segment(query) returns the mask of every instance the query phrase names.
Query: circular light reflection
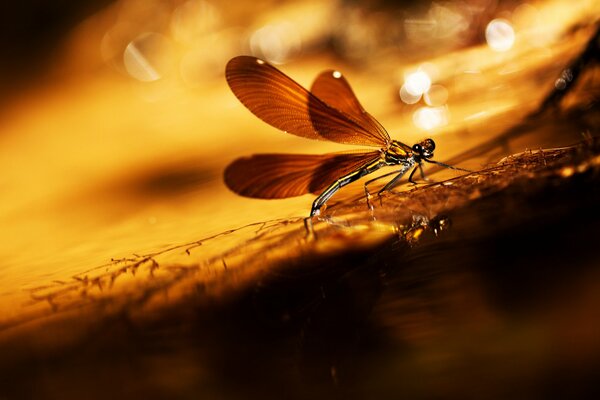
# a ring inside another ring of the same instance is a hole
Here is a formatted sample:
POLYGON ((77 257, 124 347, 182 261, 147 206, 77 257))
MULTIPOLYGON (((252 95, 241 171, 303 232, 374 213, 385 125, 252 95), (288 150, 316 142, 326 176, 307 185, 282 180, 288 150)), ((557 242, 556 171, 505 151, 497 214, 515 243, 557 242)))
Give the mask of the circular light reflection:
POLYGON ((567 86, 567 82, 562 78, 558 78, 555 82, 555 88, 558 90, 564 90, 567 86))
POLYGON ((253 33, 250 39, 251 52, 255 55, 263 56, 266 60, 274 64, 281 64, 287 61, 300 51, 301 47, 301 39, 295 27, 290 22, 282 22, 277 24, 267 25, 259 29, 253 33))
POLYGON ((150 82, 158 80, 169 70, 169 64, 168 60, 172 58, 169 54, 170 44, 167 38, 157 33, 144 33, 129 43, 126 47, 123 54, 123 60, 126 71, 132 77, 143 82, 150 82))
POLYGON ((426 130, 432 130, 448 124, 449 116, 447 108, 442 106, 443 107, 422 107, 417 110, 413 113, 413 123, 419 128, 426 130))
POLYGON ((399 92, 400 97, 403 102, 407 104, 414 104, 418 102, 421 98, 421 94, 416 96, 409 93, 406 88, 406 85, 402 85, 402 86, 399 92))
POLYGON ((415 96, 421 96, 428 91, 431 86, 431 80, 429 76, 426 72, 422 70, 418 70, 407 75, 403 86, 410 95, 415 96))
POLYGON ((513 46, 515 41, 515 33, 511 24, 507 21, 503 19, 494 19, 486 27, 485 35, 488 46, 494 51, 503 52, 510 50, 513 46))
POLYGON ((448 91, 444 86, 437 84, 431 86, 429 90, 424 94, 424 100, 427 105, 432 106, 440 106, 445 105, 447 101, 449 96, 448 91))

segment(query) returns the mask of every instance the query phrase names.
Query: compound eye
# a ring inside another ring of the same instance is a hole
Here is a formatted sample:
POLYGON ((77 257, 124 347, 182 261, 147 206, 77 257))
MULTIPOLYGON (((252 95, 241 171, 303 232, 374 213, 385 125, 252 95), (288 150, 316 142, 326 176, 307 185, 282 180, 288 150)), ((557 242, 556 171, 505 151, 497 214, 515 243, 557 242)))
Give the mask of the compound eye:
POLYGON ((423 151, 423 149, 421 145, 419 144, 414 144, 412 148, 414 152, 419 153, 417 154, 421 154, 423 151))
POLYGON ((434 140, 432 139, 428 139, 428 146, 430 151, 432 152, 434 151, 436 146, 434 140))

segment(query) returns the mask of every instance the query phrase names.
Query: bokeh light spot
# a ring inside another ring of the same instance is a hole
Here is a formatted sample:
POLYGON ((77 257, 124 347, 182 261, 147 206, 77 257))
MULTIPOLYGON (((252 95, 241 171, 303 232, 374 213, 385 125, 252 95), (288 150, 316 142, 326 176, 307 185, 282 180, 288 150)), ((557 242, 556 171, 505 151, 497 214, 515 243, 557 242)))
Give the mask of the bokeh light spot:
POLYGON ((485 35, 488 46, 495 51, 502 52, 510 50, 513 46, 515 41, 515 33, 511 24, 507 21, 503 19, 494 19, 486 27, 485 35))
POLYGON ((127 45, 123 54, 123 60, 126 71, 132 77, 143 82, 151 82, 161 79, 170 69, 171 52, 169 51, 171 46, 167 38, 160 34, 156 33, 144 33, 132 41, 127 45))
POLYGON ((444 86, 437 84, 431 86, 428 91, 424 95, 424 100, 427 105, 432 106, 440 106, 445 105, 447 101, 449 96, 448 91, 444 86))
POLYGON ((250 38, 250 46, 252 54, 263 57, 268 61, 274 64, 281 64, 286 62, 300 51, 301 47, 301 38, 296 28, 290 23, 284 21, 276 24, 267 25, 255 31, 250 38))
POLYGON ((409 93, 406 88, 406 85, 403 85, 400 90, 399 93, 401 99, 404 103, 409 104, 414 104, 418 102, 421 98, 421 95, 416 95, 416 96, 409 93))
POLYGON ((406 75, 404 86, 409 94, 415 96, 420 96, 427 92, 431 86, 431 80, 429 76, 424 70, 419 70, 406 75))
POLYGON ((447 107, 422 107, 414 112, 413 117, 413 123, 419 128, 426 130, 432 130, 448 124, 449 117, 447 107))

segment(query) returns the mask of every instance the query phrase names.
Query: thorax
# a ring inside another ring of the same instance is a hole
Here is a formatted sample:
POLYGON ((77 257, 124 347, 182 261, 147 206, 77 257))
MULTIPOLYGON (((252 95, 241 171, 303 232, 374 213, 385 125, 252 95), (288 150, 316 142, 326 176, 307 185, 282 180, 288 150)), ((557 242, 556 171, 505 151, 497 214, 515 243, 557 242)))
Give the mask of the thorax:
POLYGON ((388 165, 395 165, 403 163, 413 163, 413 153, 411 147, 397 140, 393 140, 390 144, 388 148, 384 151, 385 161, 388 165))

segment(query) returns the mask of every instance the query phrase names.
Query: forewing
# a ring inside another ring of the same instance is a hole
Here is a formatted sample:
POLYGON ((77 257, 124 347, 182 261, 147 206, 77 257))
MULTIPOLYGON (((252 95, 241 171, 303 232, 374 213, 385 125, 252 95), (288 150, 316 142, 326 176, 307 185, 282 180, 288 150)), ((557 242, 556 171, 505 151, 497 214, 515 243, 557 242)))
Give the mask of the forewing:
POLYGON ((360 121, 361 125, 369 127, 368 132, 376 140, 386 143, 391 140, 385 129, 374 117, 364 110, 353 91, 350 85, 343 75, 339 71, 333 70, 328 70, 321 73, 315 80, 311 88, 311 93, 318 98, 330 106, 335 108, 345 113, 357 121, 360 121))
POLYGON ((319 193, 337 179, 372 162, 380 157, 380 151, 372 151, 370 152, 335 153, 320 155, 286 154, 260 154, 245 158, 237 159, 226 168, 224 175, 224 180, 227 186, 237 194, 247 197, 269 199, 293 197, 309 193, 319 193))
POLYGON ((309 92, 293 80, 271 65, 264 61, 250 56, 238 56, 229 61, 226 67, 226 79, 231 89, 238 99, 254 114, 267 123, 283 131, 306 138, 332 141, 344 144, 352 144, 382 147, 387 146, 387 141, 381 137, 378 131, 374 131, 373 126, 342 111, 330 106, 309 92))

